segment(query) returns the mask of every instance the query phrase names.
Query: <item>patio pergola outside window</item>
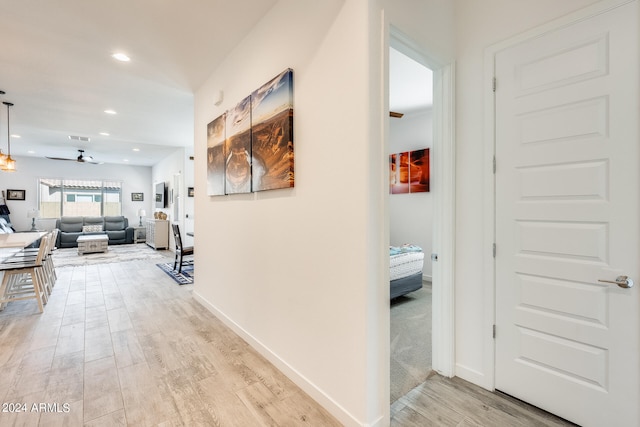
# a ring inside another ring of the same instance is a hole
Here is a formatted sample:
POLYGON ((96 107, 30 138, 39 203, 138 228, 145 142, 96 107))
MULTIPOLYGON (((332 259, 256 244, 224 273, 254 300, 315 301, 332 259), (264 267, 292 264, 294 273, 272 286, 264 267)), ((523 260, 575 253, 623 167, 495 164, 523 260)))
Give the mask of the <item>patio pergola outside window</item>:
POLYGON ((39 183, 38 204, 42 218, 59 218, 63 216, 118 216, 122 214, 122 181, 92 180, 80 180, 49 178, 40 178, 39 183))

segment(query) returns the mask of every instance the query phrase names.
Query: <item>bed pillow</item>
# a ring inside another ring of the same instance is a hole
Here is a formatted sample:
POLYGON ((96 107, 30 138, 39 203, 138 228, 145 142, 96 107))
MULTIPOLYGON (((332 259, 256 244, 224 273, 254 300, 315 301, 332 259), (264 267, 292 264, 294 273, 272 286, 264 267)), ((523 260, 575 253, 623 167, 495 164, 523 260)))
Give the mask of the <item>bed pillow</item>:
POLYGON ((103 230, 103 226, 101 225, 86 225, 82 227, 82 232, 85 233, 93 233, 102 232, 103 230))
POLYGON ((422 252, 422 248, 416 245, 410 244, 405 244, 399 247, 395 246, 391 246, 389 247, 390 251, 390 255, 396 255, 401 253, 418 252, 422 252))

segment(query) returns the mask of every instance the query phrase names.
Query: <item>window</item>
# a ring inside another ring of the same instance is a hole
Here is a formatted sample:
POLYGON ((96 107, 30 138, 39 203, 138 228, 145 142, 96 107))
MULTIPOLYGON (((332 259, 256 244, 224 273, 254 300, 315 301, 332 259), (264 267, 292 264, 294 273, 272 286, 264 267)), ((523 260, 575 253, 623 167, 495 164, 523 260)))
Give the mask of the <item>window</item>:
POLYGON ((53 179, 44 178, 39 180, 39 206, 42 218, 58 218, 62 216, 117 216, 122 214, 122 183, 117 181, 79 180, 53 179))

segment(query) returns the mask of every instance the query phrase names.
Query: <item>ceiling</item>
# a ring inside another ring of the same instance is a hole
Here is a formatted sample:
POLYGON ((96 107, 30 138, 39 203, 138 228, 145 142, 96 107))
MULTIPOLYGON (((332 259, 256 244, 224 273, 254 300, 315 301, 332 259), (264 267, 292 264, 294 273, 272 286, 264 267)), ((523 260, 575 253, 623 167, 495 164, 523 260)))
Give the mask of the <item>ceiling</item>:
MULTIPOLYGON (((0 53, 0 89, 6 92, 0 100, 13 103, 10 114, 11 153, 17 156, 76 158, 80 148, 97 162, 151 166, 180 147, 190 147, 193 143, 193 94, 229 53, 278 0, 189 0, 185 2, 170 0, 143 0, 112 2, 77 0, 42 1, 36 0, 0 0, 0 37, 3 47, 0 53), (120 51, 132 59, 128 62, 119 62, 111 56, 120 51), (118 114, 106 114, 109 108, 118 114)), ((423 85, 426 67, 391 49, 391 110, 407 113, 422 108, 430 102, 425 90, 431 87, 431 83, 423 85)), ((0 148, 7 152, 7 114, 5 105, 0 105, 0 148)))
POLYGON ((433 76, 432 71, 408 56, 393 48, 390 48, 389 61, 389 99, 390 111, 406 114, 410 114, 430 108, 433 103, 433 76))
MULTIPOLYGON (((0 99, 14 104, 10 112, 10 125, 11 137, 11 153, 16 156, 55 157, 75 158, 81 148, 96 161, 119 164, 152 165, 179 147, 193 146, 193 93, 274 4, 277 0, 189 0, 185 2, 170 0, 146 0, 103 2, 80 0, 41 1, 37 0, 0 0, 0 39, 2 43, 0 54, 0 89, 6 92, 0 99), (111 56, 121 51, 132 59, 128 62, 119 62, 111 56), (68 136, 89 137, 89 142, 73 140, 68 136), (105 114, 106 109, 114 110, 117 114, 105 114)), ((0 104, 0 148, 7 152, 7 108, 0 104)))

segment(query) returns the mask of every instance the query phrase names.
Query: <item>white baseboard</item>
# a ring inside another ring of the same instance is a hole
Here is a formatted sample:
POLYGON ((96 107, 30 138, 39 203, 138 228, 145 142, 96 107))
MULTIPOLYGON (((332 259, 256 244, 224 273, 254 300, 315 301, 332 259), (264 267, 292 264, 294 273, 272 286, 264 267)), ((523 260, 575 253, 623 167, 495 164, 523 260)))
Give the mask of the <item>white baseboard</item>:
POLYGON ((427 275, 423 274, 422 279, 424 281, 432 282, 432 277, 431 275, 427 275))
POLYGON ((309 380, 288 364, 257 339, 250 334, 194 290, 193 295, 196 300, 237 334, 246 341, 257 351, 304 391, 308 394, 336 418, 344 425, 350 427, 383 427, 382 418, 376 420, 373 424, 369 424, 360 422, 341 406, 309 380))
POLYGON ((455 376, 460 378, 491 391, 494 391, 489 383, 486 375, 476 370, 460 364, 455 364, 455 376))

